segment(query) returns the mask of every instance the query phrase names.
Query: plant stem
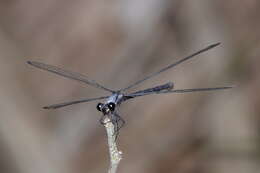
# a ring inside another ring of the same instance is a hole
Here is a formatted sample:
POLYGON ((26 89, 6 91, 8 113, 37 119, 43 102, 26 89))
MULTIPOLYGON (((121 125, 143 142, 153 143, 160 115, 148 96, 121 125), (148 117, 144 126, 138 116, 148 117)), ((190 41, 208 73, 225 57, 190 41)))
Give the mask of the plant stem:
POLYGON ((109 152, 110 156, 110 167, 108 173, 116 173, 119 163, 122 158, 122 152, 117 149, 117 147, 114 132, 114 126, 110 119, 107 117, 106 117, 103 122, 106 129, 108 141, 109 152))

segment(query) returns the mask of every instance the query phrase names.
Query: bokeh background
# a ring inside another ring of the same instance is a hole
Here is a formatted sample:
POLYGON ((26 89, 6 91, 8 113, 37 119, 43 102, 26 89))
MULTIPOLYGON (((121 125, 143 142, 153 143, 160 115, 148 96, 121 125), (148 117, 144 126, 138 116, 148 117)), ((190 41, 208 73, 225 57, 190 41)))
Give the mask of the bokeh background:
POLYGON ((121 131, 118 140, 119 149, 123 151, 123 159, 120 164, 118 172, 131 173, 135 172, 150 173, 166 172, 183 173, 203 172, 218 173, 256 173, 260 171, 259 160, 260 97, 259 93, 260 85, 260 37, 260 1, 254 0, 239 1, 211 0, 97 0, 0 0, 0 7, 0 173, 92 173, 107 172, 109 165, 109 159, 105 129, 99 124, 100 112, 96 111, 96 102, 75 105, 57 110, 43 110, 42 106, 71 100, 106 95, 104 91, 42 71, 26 64, 28 60, 40 61, 84 74, 109 88, 119 89, 187 55, 212 43, 221 42, 221 45, 199 56, 136 87, 132 91, 171 81, 175 82, 175 88, 210 87, 236 85, 232 90, 186 94, 155 95, 136 99, 120 106, 121 114, 127 123, 121 131))

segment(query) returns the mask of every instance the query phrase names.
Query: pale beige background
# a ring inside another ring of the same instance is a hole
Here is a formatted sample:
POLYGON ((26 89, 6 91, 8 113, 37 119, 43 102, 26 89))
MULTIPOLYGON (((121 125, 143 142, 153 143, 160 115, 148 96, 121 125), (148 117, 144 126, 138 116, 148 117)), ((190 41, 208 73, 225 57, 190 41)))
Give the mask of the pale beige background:
POLYGON ((42 110, 42 106, 55 103, 83 98, 103 95, 108 93, 34 68, 26 64, 27 60, 40 61, 82 73, 110 88, 117 89, 125 86, 184 56, 215 42, 223 42, 220 46, 155 78, 134 89, 140 89, 170 81, 174 82, 176 88, 206 87, 237 85, 233 90, 209 93, 178 94, 145 97, 130 101, 121 106, 121 114, 127 123, 120 133, 118 141, 119 147, 124 153, 118 172, 131 173, 155 173, 160 172, 189 173, 193 172, 218 173, 259 173, 259 128, 260 98, 259 94, 260 84, 259 58, 260 48, 259 32, 260 2, 256 0, 239 1, 210 0, 99 0, 0 0, 0 7, 0 173, 93 173, 106 172, 109 164, 106 141, 105 131, 98 121, 101 115, 96 109, 96 102, 77 105, 54 111, 42 110))

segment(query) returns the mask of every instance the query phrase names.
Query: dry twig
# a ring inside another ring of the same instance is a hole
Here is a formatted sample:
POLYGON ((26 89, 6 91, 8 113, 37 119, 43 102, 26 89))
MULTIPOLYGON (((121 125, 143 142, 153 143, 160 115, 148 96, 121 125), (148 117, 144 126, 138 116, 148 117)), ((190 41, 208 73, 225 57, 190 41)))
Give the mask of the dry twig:
POLYGON ((122 152, 118 150, 116 143, 116 139, 115 141, 116 135, 114 135, 114 125, 108 117, 106 117, 103 122, 106 129, 108 141, 109 152, 110 156, 110 167, 108 173, 116 173, 119 163, 122 158, 122 152))

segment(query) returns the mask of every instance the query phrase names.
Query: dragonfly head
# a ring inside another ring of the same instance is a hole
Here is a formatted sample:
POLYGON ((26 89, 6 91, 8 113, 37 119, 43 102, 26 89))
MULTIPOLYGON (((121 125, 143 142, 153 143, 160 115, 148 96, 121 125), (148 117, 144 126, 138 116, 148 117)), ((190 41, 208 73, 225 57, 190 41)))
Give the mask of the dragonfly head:
POLYGON ((101 103, 98 103, 96 109, 97 107, 97 110, 101 112, 105 115, 106 115, 114 111, 116 106, 117 105, 113 102, 110 102, 105 104, 101 103))

